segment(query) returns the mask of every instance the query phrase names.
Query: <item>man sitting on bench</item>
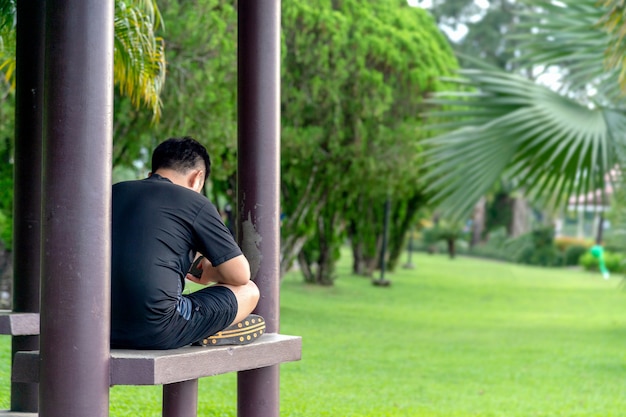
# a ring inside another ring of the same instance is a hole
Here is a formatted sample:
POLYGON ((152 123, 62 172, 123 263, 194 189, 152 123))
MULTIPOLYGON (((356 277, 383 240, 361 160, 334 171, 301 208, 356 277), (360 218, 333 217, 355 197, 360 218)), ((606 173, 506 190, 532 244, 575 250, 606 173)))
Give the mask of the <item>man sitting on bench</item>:
POLYGON ((190 137, 167 139, 153 151, 151 173, 147 179, 117 183, 113 186, 112 237, 112 301, 111 346, 115 348, 158 349, 171 349, 193 344, 208 345, 243 344, 252 342, 265 331, 265 323, 262 317, 251 314, 259 299, 259 290, 250 277, 250 266, 212 203, 201 193, 210 171, 210 159, 205 147, 190 137), (208 286, 190 294, 183 294, 186 279, 208 286))

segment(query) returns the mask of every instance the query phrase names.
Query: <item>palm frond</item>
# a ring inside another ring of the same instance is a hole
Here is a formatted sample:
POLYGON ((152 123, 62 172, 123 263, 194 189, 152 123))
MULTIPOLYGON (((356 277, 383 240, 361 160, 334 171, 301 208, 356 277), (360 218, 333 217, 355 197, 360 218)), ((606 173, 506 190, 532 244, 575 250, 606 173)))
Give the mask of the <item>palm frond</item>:
POLYGON ((155 32, 162 19, 154 1, 148 0, 136 0, 133 8, 121 1, 116 1, 114 38, 115 54, 114 78, 122 94, 128 96, 136 107, 143 103, 151 109, 155 120, 159 118, 161 109, 160 94, 164 83, 166 71, 166 65, 163 38, 156 36, 155 32))
POLYGON ((619 109, 589 108, 518 75, 495 69, 491 70, 461 70, 459 83, 476 87, 475 93, 461 93, 458 97, 451 93, 433 98, 433 102, 452 111, 436 111, 436 118, 441 122, 431 128, 440 129, 442 125, 451 130, 427 140, 425 155, 430 170, 424 179, 437 202, 452 216, 461 216, 469 213, 475 202, 491 188, 500 177, 515 178, 531 197, 549 199, 555 204, 562 204, 571 194, 582 195, 596 189, 604 189, 606 173, 619 161, 619 154, 623 155, 624 139, 618 132, 626 126, 626 112, 619 109), (476 113, 489 115, 489 120, 485 117, 476 117, 476 113))
POLYGON ((522 55, 516 60, 529 66, 559 66, 562 70, 564 81, 563 88, 570 91, 586 89, 591 83, 601 97, 607 97, 611 100, 620 99, 621 91, 616 88, 619 72, 611 61, 607 59, 606 50, 617 38, 602 23, 609 9, 605 6, 598 4, 598 0, 567 0, 563 1, 543 0, 523 0, 532 8, 521 15, 520 31, 514 37, 522 43, 522 55))
POLYGON ((603 5, 605 9, 605 13, 602 17, 599 22, 606 32, 608 32, 611 38, 606 53, 606 62, 609 68, 616 69, 619 73, 618 79, 622 90, 626 92, 626 45, 624 41, 626 34, 626 6, 623 0, 604 0, 603 5))
MULTIPOLYGON (((129 96, 134 105, 138 107, 144 105, 151 109, 155 120, 159 118, 161 109, 160 94, 165 80, 166 68, 163 38, 156 36, 156 31, 162 24, 162 19, 155 0, 115 0, 114 40, 114 73, 115 83, 119 87, 121 94, 129 96)), ((7 81, 14 85, 15 53, 15 23, 16 13, 15 0, 0 0, 0 69, 7 81)))
POLYGON ((5 81, 13 85, 14 86, 15 54, 14 55, 15 41, 16 9, 15 0, 0 0, 0 72, 4 75, 5 81))

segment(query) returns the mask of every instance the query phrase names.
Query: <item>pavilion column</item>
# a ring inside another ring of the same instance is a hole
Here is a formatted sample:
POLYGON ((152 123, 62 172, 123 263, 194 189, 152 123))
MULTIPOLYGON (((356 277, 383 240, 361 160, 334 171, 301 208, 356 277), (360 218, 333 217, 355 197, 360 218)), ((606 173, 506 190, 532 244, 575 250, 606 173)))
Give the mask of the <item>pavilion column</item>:
MULTIPOLYGON (((260 289, 261 299, 255 312, 266 318, 267 333, 279 333, 279 299, 280 207, 279 199, 280 163, 280 0, 239 0, 238 5, 238 225, 238 237, 243 251, 250 262, 254 281, 260 289)), ((279 365, 241 372, 238 375, 238 416, 243 417, 279 417, 279 365)))
MULTIPOLYGON (((13 296, 13 312, 39 312, 41 213, 41 169, 44 46, 44 26, 45 0, 18 0, 16 4, 17 16, 15 135, 14 162, 14 216, 13 260, 14 270, 12 296, 13 296)), ((11 383, 11 411, 37 412, 38 407, 38 385, 34 383, 11 383)), ((19 351, 39 350, 39 336, 13 336, 12 341, 12 355, 19 351)))
POLYGON ((113 0, 47 0, 45 62, 42 236, 42 256, 40 380, 40 417, 100 417, 109 415, 110 251, 110 216, 113 91, 113 0))

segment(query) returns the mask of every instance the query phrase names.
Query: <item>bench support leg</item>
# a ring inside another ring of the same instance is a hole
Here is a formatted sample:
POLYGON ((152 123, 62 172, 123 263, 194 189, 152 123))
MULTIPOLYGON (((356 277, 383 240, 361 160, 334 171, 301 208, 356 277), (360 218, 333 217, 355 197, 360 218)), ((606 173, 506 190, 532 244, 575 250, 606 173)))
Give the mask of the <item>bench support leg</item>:
POLYGON ((194 379, 177 383, 167 384, 163 385, 163 394, 162 417, 197 417, 198 393, 198 380, 194 379))
POLYGON ((279 365, 276 365, 267 367, 238 372, 238 400, 237 417, 280 417, 279 372, 279 365))

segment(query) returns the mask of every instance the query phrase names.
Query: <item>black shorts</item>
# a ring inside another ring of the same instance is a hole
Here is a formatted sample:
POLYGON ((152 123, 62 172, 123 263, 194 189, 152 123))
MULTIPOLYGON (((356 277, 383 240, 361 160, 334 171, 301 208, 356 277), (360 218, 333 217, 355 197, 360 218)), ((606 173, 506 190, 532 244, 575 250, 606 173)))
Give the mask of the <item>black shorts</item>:
POLYGON ((180 330, 175 334, 170 334, 171 338, 172 346, 167 348, 176 348, 188 345, 201 340, 206 337, 214 334, 229 326, 234 320, 238 311, 238 305, 237 300, 233 292, 227 287, 217 285, 201 289, 188 295, 182 295, 191 301, 193 307, 190 318, 180 330))

